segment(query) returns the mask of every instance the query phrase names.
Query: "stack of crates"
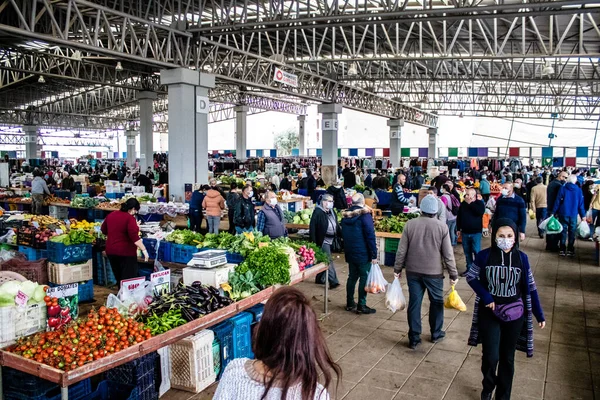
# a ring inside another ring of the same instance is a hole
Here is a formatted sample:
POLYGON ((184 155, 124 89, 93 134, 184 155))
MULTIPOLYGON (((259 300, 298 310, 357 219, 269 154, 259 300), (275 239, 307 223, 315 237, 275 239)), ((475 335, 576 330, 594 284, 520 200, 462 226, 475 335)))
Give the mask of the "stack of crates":
MULTIPOLYGON (((28 374, 6 367, 2 368, 3 398, 6 400, 61 400, 61 388, 56 384, 28 374)), ((89 378, 69 386, 68 391, 68 399, 75 400, 87 399, 91 393, 91 383, 89 378)))
POLYGON ((91 244, 83 244, 67 246, 61 243, 57 243, 48 241, 48 258, 50 262, 48 268, 54 277, 59 277, 59 278, 49 282, 49 286, 53 287, 65 284, 74 283, 78 283, 79 302, 83 302, 92 301, 94 297, 93 284, 93 263, 92 259, 93 253, 91 244))
POLYGON ((396 254, 400 239, 390 238, 385 238, 385 253, 384 266, 394 266, 396 254))
POLYGON ((107 371, 105 375, 107 380, 113 381, 127 385, 131 385, 136 387, 139 394, 138 400, 156 400, 158 397, 156 386, 156 369, 158 358, 158 353, 153 352, 123 365, 116 367, 107 371))
POLYGON ((171 365, 172 369, 171 378, 171 387, 177 389, 198 393, 212 384, 216 379, 216 373, 214 369, 213 348, 213 344, 215 336, 213 331, 209 330, 204 330, 196 334, 171 345, 171 365))
MULTIPOLYGON (((215 333, 215 340, 219 346, 219 355, 218 359, 219 365, 217 369, 217 360, 215 357, 215 370, 219 379, 226 367, 233 358, 253 358, 251 343, 251 327, 254 317, 252 313, 246 312, 242 312, 219 324, 210 329, 215 333)), ((216 347, 213 348, 216 356, 216 347)))

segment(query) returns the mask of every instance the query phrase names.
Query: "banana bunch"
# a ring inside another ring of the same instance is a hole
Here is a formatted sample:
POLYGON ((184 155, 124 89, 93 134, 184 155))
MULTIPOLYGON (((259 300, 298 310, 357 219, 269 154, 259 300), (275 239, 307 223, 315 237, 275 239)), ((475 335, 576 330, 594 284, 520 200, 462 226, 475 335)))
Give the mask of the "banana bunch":
POLYGON ((57 219, 49 216, 39 215, 32 215, 30 219, 31 222, 37 222, 40 226, 41 227, 46 227, 60 223, 61 222, 57 219))

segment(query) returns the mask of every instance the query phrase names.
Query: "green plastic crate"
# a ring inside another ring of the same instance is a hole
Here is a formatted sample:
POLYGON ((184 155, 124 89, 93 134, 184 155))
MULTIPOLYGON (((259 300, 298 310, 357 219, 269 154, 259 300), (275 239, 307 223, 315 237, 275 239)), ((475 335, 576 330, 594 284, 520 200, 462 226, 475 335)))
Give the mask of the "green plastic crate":
POLYGON ((386 238, 385 241, 385 252, 391 252, 395 253, 397 250, 399 243, 400 239, 388 238, 386 238))

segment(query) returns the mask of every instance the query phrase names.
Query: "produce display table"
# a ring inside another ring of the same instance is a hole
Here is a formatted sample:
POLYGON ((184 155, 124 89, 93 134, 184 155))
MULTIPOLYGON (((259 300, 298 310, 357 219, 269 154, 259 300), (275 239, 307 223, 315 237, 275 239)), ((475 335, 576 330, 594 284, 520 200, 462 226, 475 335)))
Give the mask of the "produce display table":
POLYGON ((278 203, 283 211, 297 212, 303 210, 305 207, 305 201, 310 200, 310 197, 299 197, 283 200, 278 200, 278 203))
POLYGON ((307 224, 299 224, 287 223, 285 225, 287 229, 309 229, 309 225, 307 224))
POLYGON ((403 236, 402 235, 401 233, 397 233, 379 232, 375 232, 376 237, 381 238, 386 238, 399 239, 403 236))
MULTIPOLYGON (((239 301, 201 318, 192 321, 171 330, 106 357, 97 360, 71 371, 66 372, 0 349, 0 366, 12 368, 57 384, 61 386, 61 400, 68 400, 68 386, 104 372, 113 368, 131 361, 169 345, 217 324, 251 307, 268 299, 275 291, 277 287, 270 287, 244 299, 239 301)), ((313 278, 317 274, 321 272, 328 274, 328 264, 318 264, 291 277, 290 286, 313 278)), ((327 314, 328 292, 328 285, 324 285, 324 310, 327 314)), ((0 369, 0 397, 4 393, 1 379, 2 373, 0 369)))

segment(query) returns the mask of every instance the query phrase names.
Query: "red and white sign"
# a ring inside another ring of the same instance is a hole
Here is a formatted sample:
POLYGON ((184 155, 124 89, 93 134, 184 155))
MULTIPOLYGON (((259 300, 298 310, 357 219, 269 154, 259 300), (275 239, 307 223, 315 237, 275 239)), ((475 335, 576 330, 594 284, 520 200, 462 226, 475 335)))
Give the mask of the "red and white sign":
POLYGON ((273 80, 295 88, 298 87, 298 76, 284 71, 277 67, 275 67, 274 70, 274 75, 273 80))
POLYGON ((416 111, 415 116, 416 121, 422 122, 424 119, 424 114, 420 113, 421 112, 417 112, 416 111))
POLYGON ((134 278, 123 280, 121 282, 121 288, 127 288, 125 289, 131 292, 137 288, 141 285, 143 285, 145 281, 145 277, 136 277, 138 278, 134 278))

